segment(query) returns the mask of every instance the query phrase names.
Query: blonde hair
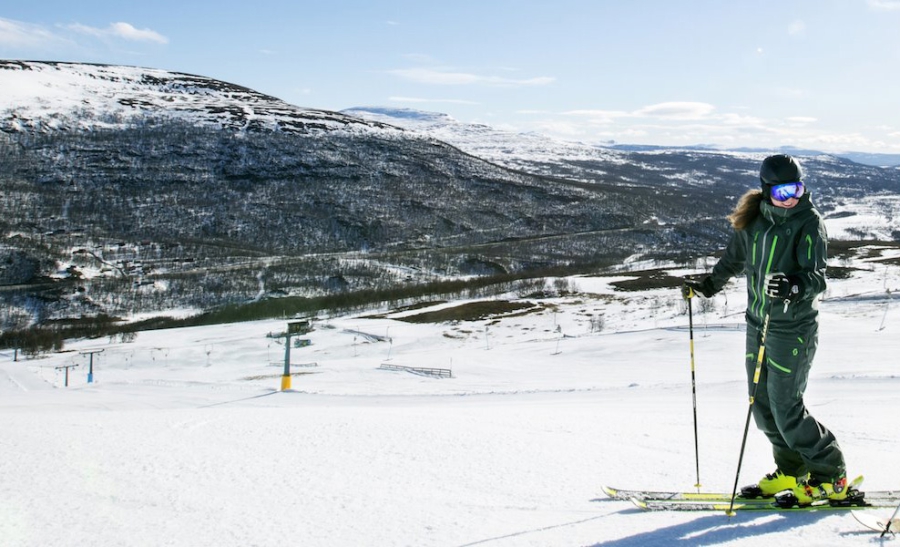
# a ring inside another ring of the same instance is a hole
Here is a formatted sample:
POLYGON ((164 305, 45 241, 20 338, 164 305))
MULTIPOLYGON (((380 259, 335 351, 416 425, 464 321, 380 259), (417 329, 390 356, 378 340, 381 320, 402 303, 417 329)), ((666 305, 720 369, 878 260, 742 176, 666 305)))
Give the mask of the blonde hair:
POLYGON ((760 204, 763 200, 764 196, 761 189, 752 189, 745 193, 739 200, 731 214, 727 218, 735 230, 741 231, 748 227, 756 218, 760 212, 760 204))

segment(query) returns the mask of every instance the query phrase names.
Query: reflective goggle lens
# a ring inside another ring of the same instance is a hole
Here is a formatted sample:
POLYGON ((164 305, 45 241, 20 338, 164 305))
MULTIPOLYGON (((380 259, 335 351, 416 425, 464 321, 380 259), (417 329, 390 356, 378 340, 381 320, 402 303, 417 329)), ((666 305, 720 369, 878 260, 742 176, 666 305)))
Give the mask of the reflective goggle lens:
POLYGON ((799 198, 803 196, 804 192, 804 185, 800 182, 790 182, 777 185, 771 187, 771 198, 778 201, 785 201, 792 198, 799 198))

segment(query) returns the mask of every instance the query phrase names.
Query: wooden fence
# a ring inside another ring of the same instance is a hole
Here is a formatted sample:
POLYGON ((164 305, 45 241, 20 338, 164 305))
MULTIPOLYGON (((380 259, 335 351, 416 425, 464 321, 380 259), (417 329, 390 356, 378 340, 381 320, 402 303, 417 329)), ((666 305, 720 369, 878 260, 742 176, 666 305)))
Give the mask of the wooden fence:
POLYGON ((423 367, 414 367, 395 365, 386 363, 382 363, 378 369, 385 370, 402 371, 425 375, 447 378, 452 378, 452 373, 451 369, 423 367))

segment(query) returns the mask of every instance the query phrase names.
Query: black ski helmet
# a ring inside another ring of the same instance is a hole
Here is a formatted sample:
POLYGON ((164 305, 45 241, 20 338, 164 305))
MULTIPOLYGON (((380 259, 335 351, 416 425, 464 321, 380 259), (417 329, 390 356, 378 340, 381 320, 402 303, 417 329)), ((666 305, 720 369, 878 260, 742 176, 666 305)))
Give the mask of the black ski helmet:
POLYGON ((803 175, 802 167, 796 159, 788 155, 782 154, 770 156, 764 159, 760 171, 760 179, 763 192, 767 197, 770 195, 770 187, 779 184, 790 182, 797 182, 802 181, 803 175))

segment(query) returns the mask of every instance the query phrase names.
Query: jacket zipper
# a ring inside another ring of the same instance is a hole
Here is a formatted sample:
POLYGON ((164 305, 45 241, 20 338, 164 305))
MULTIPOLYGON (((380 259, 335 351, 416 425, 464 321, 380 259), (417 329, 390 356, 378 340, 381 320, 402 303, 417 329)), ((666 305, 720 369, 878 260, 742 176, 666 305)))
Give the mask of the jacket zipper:
MULTIPOLYGON (((770 273, 778 238, 779 236, 775 235, 769 248, 768 259, 765 263, 760 262, 760 275, 756 285, 760 299, 760 303, 758 310, 754 310, 758 318, 763 318, 763 311, 766 307, 767 299, 765 291, 766 276, 770 273)), ((767 246, 767 242, 770 232, 775 228, 774 223, 764 231, 761 246, 764 250, 767 246)))

